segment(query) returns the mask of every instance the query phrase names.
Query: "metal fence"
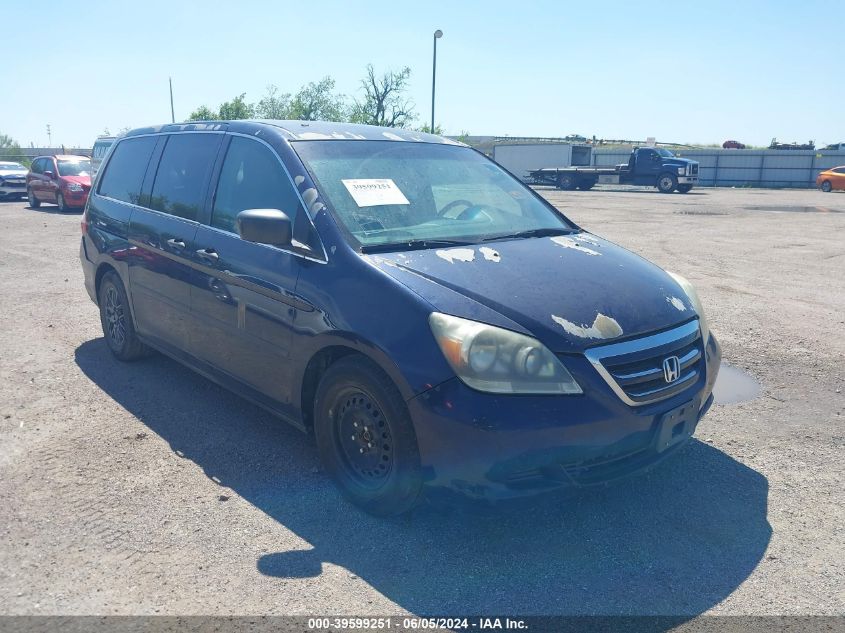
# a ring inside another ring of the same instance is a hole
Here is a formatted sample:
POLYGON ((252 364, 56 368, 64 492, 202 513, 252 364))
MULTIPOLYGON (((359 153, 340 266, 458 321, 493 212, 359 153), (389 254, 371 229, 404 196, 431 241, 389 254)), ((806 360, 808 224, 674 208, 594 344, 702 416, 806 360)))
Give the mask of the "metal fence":
MULTIPOLYGON (((815 187, 816 178, 820 172, 833 167, 845 165, 845 151, 803 150, 727 150, 717 149, 674 151, 677 156, 698 161, 700 165, 700 186, 788 188, 804 188, 815 187)), ((610 166, 628 162, 630 151, 597 149, 593 153, 593 166, 610 166)))

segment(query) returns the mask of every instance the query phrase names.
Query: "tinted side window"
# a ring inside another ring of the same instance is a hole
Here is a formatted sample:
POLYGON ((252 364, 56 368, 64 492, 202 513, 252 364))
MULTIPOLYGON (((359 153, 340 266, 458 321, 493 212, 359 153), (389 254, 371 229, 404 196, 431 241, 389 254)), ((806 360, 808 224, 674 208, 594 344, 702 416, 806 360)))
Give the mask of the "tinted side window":
POLYGON ((206 184, 212 168, 220 141, 220 136, 215 134, 183 134, 171 136, 168 140, 159 163, 151 198, 151 208, 173 215, 191 220, 196 220, 203 202, 206 184))
POLYGON ((101 196, 106 196, 129 203, 138 204, 143 180, 150 158, 156 143, 156 137, 142 137, 123 140, 117 146, 100 181, 98 192, 101 196))
POLYGON ((43 159, 37 159, 32 163, 31 167, 31 171, 36 174, 40 174, 43 173, 42 164, 43 166, 43 159))
POLYGON ((235 220, 239 212, 248 209, 278 209, 284 211, 293 222, 296 218, 299 202, 296 193, 279 160, 271 150, 259 142, 240 137, 233 137, 227 152, 218 181, 211 221, 212 226, 228 231, 236 232, 235 220))

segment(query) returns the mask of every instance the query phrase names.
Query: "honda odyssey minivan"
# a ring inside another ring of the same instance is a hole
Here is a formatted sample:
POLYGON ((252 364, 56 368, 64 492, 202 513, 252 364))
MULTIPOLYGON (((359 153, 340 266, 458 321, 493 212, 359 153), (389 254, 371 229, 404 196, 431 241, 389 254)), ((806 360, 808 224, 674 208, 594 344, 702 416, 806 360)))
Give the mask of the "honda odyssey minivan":
POLYGON ((323 465, 351 501, 376 515, 406 512, 427 491, 441 489, 485 499, 523 495, 561 486, 591 486, 647 469, 683 446, 710 405, 721 353, 693 287, 685 280, 596 235, 584 231, 524 184, 477 151, 442 137, 405 130, 335 123, 288 121, 241 121, 176 124, 135 130, 116 140, 95 180, 82 221, 81 259, 87 290, 99 308, 106 343, 117 358, 129 362, 156 349, 269 410, 314 437, 323 465))

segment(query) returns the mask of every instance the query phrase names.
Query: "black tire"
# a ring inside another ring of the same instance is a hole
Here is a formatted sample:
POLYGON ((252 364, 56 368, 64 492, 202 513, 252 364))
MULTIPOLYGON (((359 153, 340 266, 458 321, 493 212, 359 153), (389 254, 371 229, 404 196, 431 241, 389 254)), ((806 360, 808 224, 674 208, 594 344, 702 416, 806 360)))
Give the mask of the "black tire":
POLYGON ((317 447, 325 469, 334 479, 345 496, 368 513, 379 516, 397 515, 408 511, 416 504, 422 485, 420 460, 414 428, 404 401, 395 385, 377 365, 365 357, 356 354, 343 358, 329 367, 318 386, 314 407, 314 428, 317 447))
POLYGON ((64 212, 68 210, 69 207, 67 205, 64 197, 61 191, 56 194, 57 196, 56 203, 60 212, 64 212))
POLYGON ((565 173, 559 175, 558 180, 558 186, 561 190, 571 191, 576 189, 578 185, 578 180, 574 174, 565 173))
POLYGON ((672 193, 678 186, 677 176, 669 172, 664 172, 658 176, 656 185, 658 190, 662 193, 672 193))
POLYGON ((27 193, 28 203, 29 207, 35 209, 40 208, 41 202, 35 197, 34 193, 31 188, 27 188, 27 193))
POLYGON ((583 191, 587 191, 591 189, 596 185, 596 181, 592 180, 583 180, 578 183, 578 189, 583 191))
POLYGON ((694 185, 688 184, 679 184, 677 187, 677 191, 683 194, 685 194, 692 190, 693 186, 694 185))
POLYGON ((829 180, 825 180, 821 185, 821 187, 820 187, 822 191, 827 193, 832 191, 832 185, 830 181, 829 180))
POLYGON ((146 356, 149 350, 139 339, 135 330, 126 293, 120 278, 114 271, 109 271, 102 278, 98 294, 98 301, 100 309, 101 322, 105 339, 114 356, 122 361, 132 361, 146 356))

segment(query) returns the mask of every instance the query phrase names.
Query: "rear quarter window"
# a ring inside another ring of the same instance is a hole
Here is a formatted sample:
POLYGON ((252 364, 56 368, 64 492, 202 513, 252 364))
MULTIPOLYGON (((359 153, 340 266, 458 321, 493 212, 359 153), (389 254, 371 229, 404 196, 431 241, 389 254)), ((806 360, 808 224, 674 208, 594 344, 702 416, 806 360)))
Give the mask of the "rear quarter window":
POLYGON ((98 191, 99 195, 134 204, 138 204, 143 180, 148 164, 156 143, 156 137, 126 138, 116 146, 112 155, 101 178, 98 191))

